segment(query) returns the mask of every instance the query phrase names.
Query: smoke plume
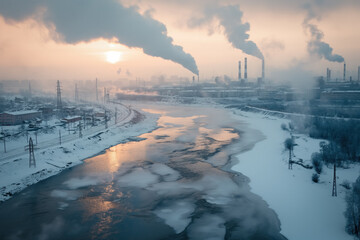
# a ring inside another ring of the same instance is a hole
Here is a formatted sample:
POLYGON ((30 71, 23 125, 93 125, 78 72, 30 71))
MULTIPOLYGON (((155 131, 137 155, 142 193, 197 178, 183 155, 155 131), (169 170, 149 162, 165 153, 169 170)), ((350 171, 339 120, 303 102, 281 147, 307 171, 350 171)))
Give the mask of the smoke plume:
POLYGON ((144 53, 152 56, 159 57, 178 63, 195 74, 198 74, 198 69, 194 59, 190 54, 184 52, 182 47, 173 44, 173 39, 167 35, 167 30, 165 25, 151 17, 148 12, 143 15, 139 14, 137 7, 125 7, 116 0, 42 0, 0 0, 0 14, 8 21, 21 21, 32 18, 42 21, 50 30, 54 30, 59 35, 61 40, 67 43, 74 44, 80 42, 86 42, 100 38, 111 40, 117 39, 118 42, 129 47, 143 48, 144 53))
POLYGON ((263 59, 263 55, 257 46, 254 42, 249 40, 249 34, 247 33, 250 29, 250 24, 242 21, 243 13, 239 8, 239 5, 233 5, 221 6, 217 6, 209 7, 204 12, 204 16, 201 18, 193 18, 187 23, 191 27, 197 27, 209 23, 215 19, 219 20, 219 24, 224 28, 224 33, 229 41, 232 45, 234 47, 241 50, 245 53, 254 56, 258 58, 263 59))
POLYGON ((313 55, 315 55, 321 58, 324 58, 329 61, 336 62, 344 62, 344 58, 341 56, 337 54, 333 54, 333 48, 327 43, 323 41, 322 41, 324 37, 324 33, 320 30, 319 30, 317 26, 309 22, 312 20, 316 18, 316 16, 312 10, 310 6, 305 6, 305 8, 308 12, 307 16, 303 22, 303 26, 306 31, 310 33, 310 39, 308 42, 307 48, 309 53, 313 55))

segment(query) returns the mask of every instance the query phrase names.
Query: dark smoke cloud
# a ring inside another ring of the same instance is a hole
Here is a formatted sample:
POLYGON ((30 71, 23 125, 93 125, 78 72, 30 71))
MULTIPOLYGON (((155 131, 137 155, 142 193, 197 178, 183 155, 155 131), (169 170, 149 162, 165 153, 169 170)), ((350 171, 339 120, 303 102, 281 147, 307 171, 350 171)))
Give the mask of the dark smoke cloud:
POLYGON ((224 33, 229 41, 232 45, 234 47, 241 50, 245 53, 254 56, 258 58, 263 59, 263 55, 257 46, 254 42, 249 40, 249 34, 247 33, 250 29, 250 24, 242 21, 243 13, 239 8, 239 5, 229 5, 225 6, 216 5, 207 8, 204 12, 204 16, 200 18, 192 18, 188 23, 188 27, 197 27, 212 22, 216 18, 224 29, 224 33))
POLYGON ((310 5, 305 5, 304 7, 307 11, 307 16, 304 21, 303 24, 305 30, 310 33, 310 39, 308 42, 307 48, 309 53, 313 55, 315 55, 321 58, 325 58, 326 60, 334 62, 344 62, 344 58, 341 56, 337 54, 333 54, 333 48, 327 43, 323 41, 324 35, 324 33, 320 30, 319 30, 317 26, 309 22, 312 20, 317 18, 319 17, 315 14, 310 5))
POLYGON ((110 40, 117 39, 119 43, 132 47, 142 48, 145 53, 152 56, 159 57, 178 63, 195 74, 198 74, 198 69, 194 59, 190 54, 184 52, 182 47, 173 44, 173 39, 167 35, 167 30, 165 25, 155 20, 147 12, 143 15, 139 14, 136 7, 125 7, 116 0, 42 0, 0 0, 0 13, 7 21, 22 21, 30 18, 34 18, 43 21, 46 26, 50 29, 54 29, 60 36, 61 40, 72 44, 80 42, 87 42, 98 38, 102 38, 110 40))

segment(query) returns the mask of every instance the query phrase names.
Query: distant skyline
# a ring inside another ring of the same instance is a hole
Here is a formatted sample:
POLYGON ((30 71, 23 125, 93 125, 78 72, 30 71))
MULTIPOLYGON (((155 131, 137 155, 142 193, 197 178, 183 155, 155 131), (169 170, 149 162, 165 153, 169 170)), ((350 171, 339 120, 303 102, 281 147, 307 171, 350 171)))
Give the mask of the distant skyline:
POLYGON ((199 69, 200 80, 225 75, 237 79, 237 63, 247 57, 249 78, 261 77, 261 56, 264 56, 266 64, 266 76, 273 81, 299 81, 312 79, 313 76, 326 75, 326 67, 332 68, 332 77, 342 79, 343 57, 347 65, 347 76, 357 80, 357 71, 360 64, 360 33, 358 27, 360 20, 360 2, 356 0, 337 1, 333 0, 299 1, 290 2, 283 0, 268 1, 264 0, 246 1, 218 0, 182 1, 178 0, 120 1, 111 0, 101 1, 79 1, 78 6, 70 0, 58 1, 33 1, 38 4, 23 4, 27 1, 0 0, 0 80, 91 80, 97 78, 105 80, 137 79, 149 80, 153 76, 159 75, 186 77, 191 79, 199 69), (85 2, 95 6, 84 6, 85 2), (94 15, 94 20, 89 18, 94 15))

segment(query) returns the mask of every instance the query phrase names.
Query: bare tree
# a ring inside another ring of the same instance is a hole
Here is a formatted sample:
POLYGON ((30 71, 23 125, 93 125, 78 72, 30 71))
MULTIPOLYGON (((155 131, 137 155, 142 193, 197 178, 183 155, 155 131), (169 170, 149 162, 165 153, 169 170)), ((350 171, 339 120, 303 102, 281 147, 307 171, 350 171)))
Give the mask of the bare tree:
POLYGON ((350 234, 356 236, 359 240, 360 236, 359 232, 360 230, 360 177, 358 177, 356 181, 353 185, 353 189, 347 194, 346 199, 347 206, 346 210, 344 214, 346 218, 346 231, 350 234))

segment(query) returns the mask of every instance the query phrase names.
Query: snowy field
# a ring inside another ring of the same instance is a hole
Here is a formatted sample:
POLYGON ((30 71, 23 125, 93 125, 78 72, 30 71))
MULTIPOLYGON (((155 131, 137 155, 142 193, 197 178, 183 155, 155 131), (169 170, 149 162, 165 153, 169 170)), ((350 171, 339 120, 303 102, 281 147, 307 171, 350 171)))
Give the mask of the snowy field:
MULTIPOLYGON (((249 151, 237 155, 239 162, 231 168, 245 175, 250 179, 250 186, 253 192, 261 196, 278 215, 281 222, 281 233, 289 239, 294 240, 310 240, 314 239, 339 240, 354 239, 345 232, 345 218, 343 214, 346 208, 345 199, 346 189, 339 185, 345 181, 354 182, 359 175, 360 165, 352 166, 348 169, 337 169, 337 183, 338 197, 331 197, 333 171, 332 167, 324 167, 320 177, 319 183, 312 182, 311 175, 316 172, 312 169, 306 169, 293 163, 293 170, 288 170, 288 153, 284 148, 284 140, 290 137, 289 132, 282 130, 280 126, 283 122, 288 124, 289 120, 279 118, 264 114, 245 112, 238 110, 234 110, 235 116, 240 119, 248 123, 250 128, 256 129, 260 131, 265 135, 265 139, 259 142, 249 151)), ((310 158, 312 153, 319 151, 319 144, 320 140, 310 138, 304 135, 295 134, 295 142, 299 145, 294 148, 294 153, 297 158, 303 159, 305 164, 311 164, 310 158)))
MULTIPOLYGON (((77 136, 73 137, 70 134, 68 138, 64 137, 65 141, 60 146, 57 138, 53 139, 55 136, 50 135, 46 137, 48 145, 44 143, 44 145, 39 144, 39 149, 35 149, 36 168, 33 167, 29 168, 29 153, 25 151, 23 142, 19 142, 19 148, 15 157, 2 158, 0 162, 0 201, 8 200, 13 194, 22 190, 26 187, 59 173, 65 169, 80 164, 85 159, 97 154, 105 149, 123 142, 142 134, 151 131, 156 128, 157 115, 143 112, 141 114, 132 110, 117 124, 109 124, 109 128, 105 129, 103 125, 88 131, 85 130, 82 139, 77 136)), ((9 157, 13 154, 10 150, 9 157)))

